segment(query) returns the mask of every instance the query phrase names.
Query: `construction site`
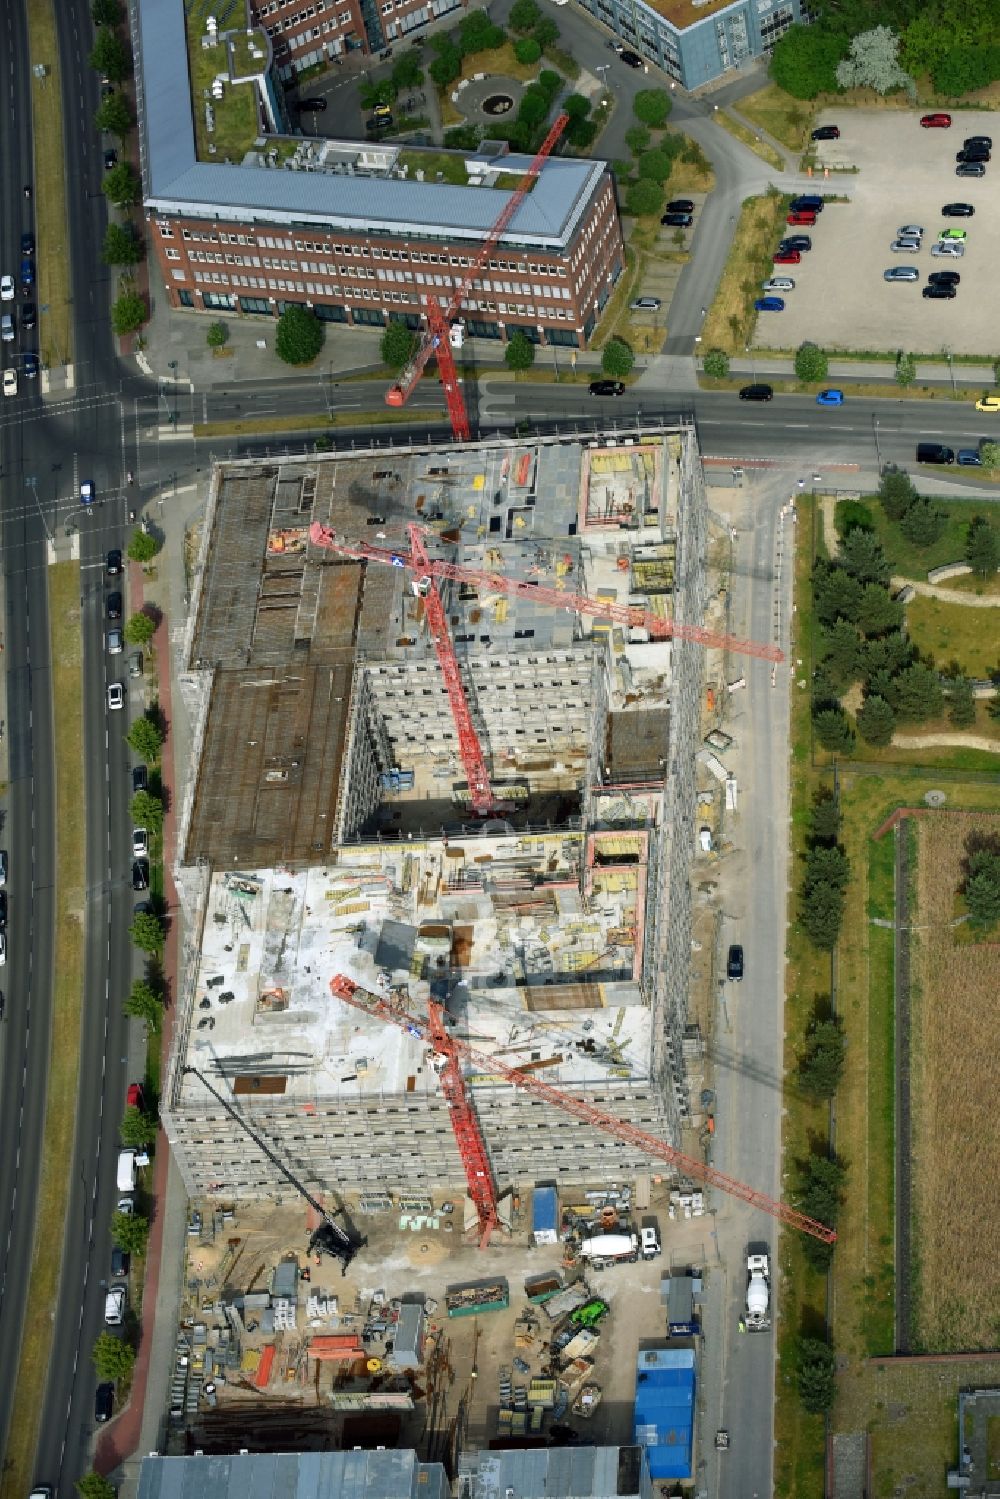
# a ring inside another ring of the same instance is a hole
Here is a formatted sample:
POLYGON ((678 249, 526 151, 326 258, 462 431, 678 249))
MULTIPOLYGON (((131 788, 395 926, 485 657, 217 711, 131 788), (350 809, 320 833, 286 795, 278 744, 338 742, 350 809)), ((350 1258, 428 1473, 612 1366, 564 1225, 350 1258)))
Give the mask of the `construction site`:
POLYGON ((705 737, 705 681, 724 682, 740 652, 776 659, 774 649, 727 636, 725 591, 710 584, 708 519, 694 428, 681 424, 601 437, 558 436, 374 449, 274 462, 232 461, 215 468, 191 595, 181 683, 195 728, 192 776, 182 804, 176 881, 186 910, 186 961, 160 1115, 192 1201, 186 1295, 173 1396, 174 1450, 224 1450, 252 1406, 258 1441, 272 1450, 401 1443, 454 1466, 468 1441, 632 1441, 637 1358, 656 1357, 679 1467, 690 1457, 695 1375, 691 1341, 664 1345, 668 1282, 706 1264, 706 1185, 790 1214, 703 1166, 702 1031, 689 1005, 694 950, 692 860, 712 847, 738 790, 705 737), (664 1247, 672 1272, 639 1251, 640 1208, 671 1229, 664 1247), (539 1239, 540 1182, 559 1200, 539 1239), (593 1235, 619 1246, 606 1260, 586 1252, 593 1235))

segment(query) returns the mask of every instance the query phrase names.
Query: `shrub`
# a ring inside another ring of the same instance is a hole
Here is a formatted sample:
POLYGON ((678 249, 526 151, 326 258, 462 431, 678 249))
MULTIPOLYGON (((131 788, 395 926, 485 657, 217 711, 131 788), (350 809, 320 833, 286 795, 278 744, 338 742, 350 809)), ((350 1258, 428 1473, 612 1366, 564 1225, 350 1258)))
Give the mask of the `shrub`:
POLYGON ((845 1059, 845 1039, 840 1021, 836 1017, 813 1021, 807 1034, 805 1052, 800 1064, 800 1082, 803 1089, 809 1096, 819 1099, 831 1098, 835 1094, 842 1075, 845 1059))
POLYGON ((797 351, 795 357, 795 376, 801 381, 807 382, 824 380, 828 372, 828 355, 812 342, 804 342, 797 351))
POLYGON ((841 539, 855 529, 874 530, 874 524, 870 508, 861 501, 850 499, 838 503, 835 510, 835 529, 841 539))
POLYGON ((319 354, 323 346, 324 338, 323 325, 312 312, 303 307, 293 304, 287 307, 278 320, 275 344, 275 352, 283 362, 298 366, 311 363, 319 354))
POLYGON ((113 1485, 105 1478, 92 1469, 75 1482, 75 1486, 82 1499, 116 1499, 116 1491, 113 1485))
POLYGON ((943 532, 945 524, 945 515, 930 498, 922 497, 914 500, 900 520, 900 529, 904 537, 916 546, 928 547, 938 540, 943 532))
POLYGON ((380 342, 380 353, 382 361, 391 368, 398 371, 406 365, 414 353, 417 343, 416 335, 399 319, 391 319, 383 332, 380 342))
POLYGON ((209 348, 221 348, 228 342, 229 336, 228 326, 224 322, 216 321, 209 326, 206 336, 206 342, 209 348))
POLYGON ((602 352, 602 370, 607 375, 615 378, 624 379, 631 371, 634 364, 634 354, 630 346, 623 340, 619 338, 611 338, 602 352))
POLYGON ((824 30, 821 23, 808 26, 791 26, 775 43, 770 66, 770 76, 783 89, 797 99, 812 100, 821 92, 833 93, 838 89, 836 69, 843 52, 842 42, 824 30))
POLYGON ((132 645, 139 646, 148 645, 156 630, 156 621, 144 612, 137 612, 130 616, 125 625, 123 633, 127 642, 132 645))
POLYGON ((508 369, 514 372, 525 371, 533 365, 535 358, 535 345, 522 331, 516 331, 507 343, 504 353, 505 362, 508 369))
POLYGON ((519 38, 514 44, 514 53, 517 60, 524 65, 529 65, 536 62, 540 58, 542 49, 537 40, 530 36, 519 38))
POLYGON ((962 890, 973 926, 983 929, 994 926, 1000 919, 1000 849, 991 845, 973 849, 966 862, 966 876, 962 890))
POLYGON ((797 1368, 797 1384, 800 1399, 805 1410, 811 1414, 824 1414, 832 1408, 836 1391, 836 1363, 833 1349, 820 1339, 801 1337, 798 1343, 797 1368))
POLYGON ((112 328, 120 338, 136 331, 147 321, 147 309, 143 298, 133 291, 125 291, 113 304, 111 314, 112 328))
POLYGON ((652 128, 662 128, 670 114, 672 106, 671 93, 662 89, 643 89, 636 93, 633 103, 633 113, 639 122, 652 128))
POLYGON ((824 749, 832 753, 850 754, 853 749, 854 737, 844 710, 837 705, 825 705, 815 713, 813 721, 817 740, 824 749))
POLYGON ((965 551, 966 559, 976 574, 984 578, 996 573, 1000 556, 1000 543, 995 528, 985 516, 976 516, 970 524, 967 535, 965 551))
POLYGON ((901 470, 892 467, 882 474, 879 485, 878 494, 884 513, 889 520, 899 521, 917 497, 917 492, 908 474, 901 470))
POLYGON ((127 742, 137 755, 148 764, 154 764, 159 758, 164 738, 162 730, 157 722, 146 714, 132 723, 125 737, 127 742))
POLYGON ((901 388, 905 388, 912 384, 916 377, 916 361, 912 355, 900 352, 897 357, 895 369, 895 381, 901 388))
POLYGON ((730 360, 728 354, 721 349, 713 348, 705 354, 703 363, 704 371, 707 375, 713 378, 724 378, 728 376, 730 371, 730 360))

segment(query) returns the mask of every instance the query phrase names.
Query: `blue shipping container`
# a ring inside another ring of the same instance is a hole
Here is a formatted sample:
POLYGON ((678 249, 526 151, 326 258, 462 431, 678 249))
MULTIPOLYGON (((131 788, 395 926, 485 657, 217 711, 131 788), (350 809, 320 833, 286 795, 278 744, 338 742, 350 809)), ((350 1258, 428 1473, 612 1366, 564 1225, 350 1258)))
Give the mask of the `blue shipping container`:
POLYGON ((554 1244, 558 1242, 558 1204, 557 1191, 554 1186, 536 1186, 533 1192, 532 1215, 532 1231, 535 1244, 554 1244))

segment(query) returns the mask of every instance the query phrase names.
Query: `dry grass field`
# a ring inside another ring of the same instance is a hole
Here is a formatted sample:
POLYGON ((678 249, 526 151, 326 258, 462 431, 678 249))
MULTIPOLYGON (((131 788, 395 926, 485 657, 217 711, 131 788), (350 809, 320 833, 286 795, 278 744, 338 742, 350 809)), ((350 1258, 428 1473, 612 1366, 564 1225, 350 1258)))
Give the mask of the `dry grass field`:
POLYGON ((1000 1258, 996 1253, 996 1224, 1000 1216, 1000 1117, 994 1105, 1000 1080, 1000 1012, 995 1001, 1000 987, 1000 942, 956 942, 953 925, 966 841, 971 833, 1000 835, 1000 817, 982 813, 920 819, 917 866, 917 909, 914 936, 912 1066, 916 1281, 914 1302, 917 1345, 929 1351, 996 1349, 1000 1340, 1000 1258))

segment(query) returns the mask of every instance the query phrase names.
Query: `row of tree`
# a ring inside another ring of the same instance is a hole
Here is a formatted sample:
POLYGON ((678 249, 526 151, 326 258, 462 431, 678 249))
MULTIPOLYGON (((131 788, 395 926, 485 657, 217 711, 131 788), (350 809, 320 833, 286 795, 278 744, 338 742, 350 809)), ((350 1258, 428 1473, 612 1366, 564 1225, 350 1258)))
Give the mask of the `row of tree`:
POLYGON ((996 39, 996 12, 991 0, 932 0, 926 4, 919 0, 887 0, 818 0, 815 24, 793 26, 776 42, 771 65, 772 78, 791 95, 804 100, 854 87, 868 87, 882 94, 903 90, 915 95, 915 79, 929 76, 936 92, 952 99, 983 88, 1000 77, 1000 46, 996 39))
MULTIPOLYGON (((131 73, 131 54, 122 34, 124 11, 118 0, 93 0, 92 15, 97 32, 89 63, 102 79, 102 100, 94 118, 99 131, 112 135, 122 144, 129 138, 134 122, 131 107, 125 94, 113 86, 122 84, 131 73)), ((106 228, 101 257, 107 265, 123 267, 118 295, 112 307, 112 326, 116 335, 123 336, 136 331, 148 320, 146 301, 136 292, 132 268, 145 256, 144 242, 133 221, 128 217, 122 222, 110 222, 106 228)), ((124 211, 136 206, 141 196, 141 180, 127 161, 119 161, 105 172, 101 187, 110 203, 124 211)))

